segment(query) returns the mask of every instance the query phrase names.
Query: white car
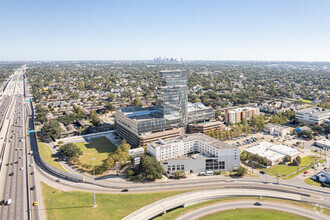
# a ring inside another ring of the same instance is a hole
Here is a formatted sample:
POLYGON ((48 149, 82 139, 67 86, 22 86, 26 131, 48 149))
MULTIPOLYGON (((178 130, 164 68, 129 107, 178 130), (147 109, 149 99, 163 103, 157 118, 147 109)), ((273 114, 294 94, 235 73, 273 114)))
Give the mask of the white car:
POLYGON ((24 170, 24 167, 22 167, 18 170, 24 170))

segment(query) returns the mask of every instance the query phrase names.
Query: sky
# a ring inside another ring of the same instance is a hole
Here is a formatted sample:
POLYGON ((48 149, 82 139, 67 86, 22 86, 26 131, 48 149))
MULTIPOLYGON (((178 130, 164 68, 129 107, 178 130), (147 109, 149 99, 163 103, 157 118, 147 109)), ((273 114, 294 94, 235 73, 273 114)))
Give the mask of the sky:
POLYGON ((180 58, 187 60, 262 60, 285 61, 330 61, 330 0, 131 0, 92 0, 0 0, 0 61, 38 61, 73 60, 149 60, 160 56, 180 58))

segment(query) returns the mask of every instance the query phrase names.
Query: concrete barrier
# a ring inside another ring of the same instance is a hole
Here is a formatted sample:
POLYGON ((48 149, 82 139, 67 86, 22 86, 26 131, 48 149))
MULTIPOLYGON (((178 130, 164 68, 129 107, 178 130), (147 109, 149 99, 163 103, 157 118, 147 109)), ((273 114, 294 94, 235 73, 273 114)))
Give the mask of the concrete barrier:
POLYGON ((301 201, 301 198, 299 194, 266 190, 254 189, 215 189, 213 190, 205 190, 189 192, 173 196, 157 201, 142 208, 138 210, 123 218, 125 220, 141 220, 150 219, 167 211, 181 206, 185 206, 189 204, 196 203, 208 200, 216 199, 226 197, 237 197, 242 196, 247 197, 255 196, 279 198, 284 199, 299 201, 301 201))

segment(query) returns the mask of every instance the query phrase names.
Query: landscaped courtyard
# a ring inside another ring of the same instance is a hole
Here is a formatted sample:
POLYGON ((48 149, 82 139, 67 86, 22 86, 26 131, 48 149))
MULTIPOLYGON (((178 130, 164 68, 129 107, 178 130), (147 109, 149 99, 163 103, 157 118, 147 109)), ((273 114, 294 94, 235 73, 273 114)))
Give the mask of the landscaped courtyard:
POLYGON ((90 142, 84 142, 74 143, 83 151, 83 155, 79 156, 79 161, 83 164, 85 164, 92 165, 93 163, 92 159, 94 156, 95 160, 95 165, 101 165, 103 160, 107 158, 110 152, 114 152, 116 150, 116 146, 112 143, 106 138, 105 137, 101 137, 101 138, 94 139, 90 142))

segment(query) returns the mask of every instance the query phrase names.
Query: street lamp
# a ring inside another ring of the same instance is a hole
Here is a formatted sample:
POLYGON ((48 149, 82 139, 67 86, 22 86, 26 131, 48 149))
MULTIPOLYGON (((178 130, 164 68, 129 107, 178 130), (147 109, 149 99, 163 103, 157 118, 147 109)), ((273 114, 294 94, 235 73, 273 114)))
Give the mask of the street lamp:
POLYGON ((95 175, 94 162, 95 158, 94 157, 92 158, 93 162, 93 180, 94 178, 93 184, 94 198, 94 203, 93 208, 97 207, 96 203, 95 194, 95 175))

